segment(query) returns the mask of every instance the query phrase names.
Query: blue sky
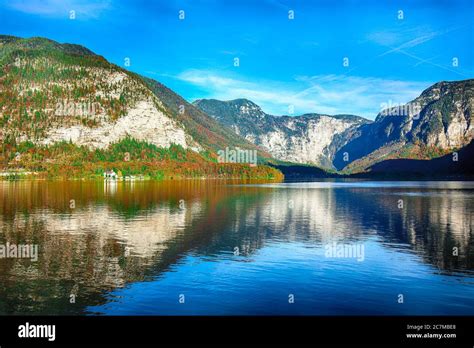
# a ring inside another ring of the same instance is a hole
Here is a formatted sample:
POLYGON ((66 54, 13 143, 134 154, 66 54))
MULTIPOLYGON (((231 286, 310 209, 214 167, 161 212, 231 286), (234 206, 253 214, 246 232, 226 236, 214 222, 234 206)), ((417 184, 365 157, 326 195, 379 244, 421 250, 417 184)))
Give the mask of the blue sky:
POLYGON ((248 98, 260 105, 267 113, 280 114, 317 112, 330 114, 347 113, 357 114, 373 119, 379 111, 382 103, 401 103, 408 102, 433 83, 443 80, 462 80, 474 77, 474 2, 470 0, 460 1, 444 0, 430 1, 360 1, 208 0, 114 1, 50 0, 0 0, 0 33, 25 37, 40 36, 63 42, 82 44, 116 64, 123 66, 127 57, 131 63, 129 69, 160 81, 190 101, 200 98, 232 99, 248 98), (76 19, 70 19, 70 11, 75 11, 76 19), (289 11, 294 11, 294 19, 289 19, 289 11), (234 66, 235 58, 239 58, 239 66, 234 66), (348 58, 348 66, 344 66, 344 58, 348 58), (185 18, 178 18, 183 9, 185 18))

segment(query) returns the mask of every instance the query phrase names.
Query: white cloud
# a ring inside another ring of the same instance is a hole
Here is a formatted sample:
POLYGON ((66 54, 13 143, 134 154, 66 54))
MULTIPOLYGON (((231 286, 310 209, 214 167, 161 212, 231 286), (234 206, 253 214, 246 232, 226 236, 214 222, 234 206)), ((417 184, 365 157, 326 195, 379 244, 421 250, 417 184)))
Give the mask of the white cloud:
POLYGON ((394 52, 398 52, 402 50, 415 47, 431 40, 442 34, 442 32, 433 32, 431 33, 425 34, 405 42, 402 44, 385 52, 379 56, 383 56, 394 52))
POLYGON ((61 17, 68 16, 70 10, 76 11, 76 18, 80 19, 89 18, 97 18, 105 10, 109 9, 111 2, 110 0, 92 0, 88 1, 78 0, 31 0, 27 1, 17 0, 10 0, 5 4, 10 8, 21 12, 43 16, 56 17, 61 17))
POLYGON ((355 114, 374 119, 380 109, 382 103, 406 103, 417 97, 431 82, 405 81, 391 80, 369 77, 362 77, 339 75, 298 76, 288 84, 278 81, 258 80, 250 80, 235 76, 225 76, 214 71, 191 69, 178 75, 178 79, 188 82, 200 88, 205 95, 200 97, 212 98, 222 100, 230 100, 240 98, 250 99, 262 107, 265 112, 277 115, 288 114, 289 105, 294 105, 295 114, 300 114, 313 112, 331 114, 355 114))
POLYGON ((405 45, 412 47, 435 38, 436 37, 443 34, 445 32, 433 30, 430 26, 422 25, 411 27, 398 27, 396 28, 379 30, 369 33, 366 37, 367 41, 386 47, 393 47, 407 44, 405 45))

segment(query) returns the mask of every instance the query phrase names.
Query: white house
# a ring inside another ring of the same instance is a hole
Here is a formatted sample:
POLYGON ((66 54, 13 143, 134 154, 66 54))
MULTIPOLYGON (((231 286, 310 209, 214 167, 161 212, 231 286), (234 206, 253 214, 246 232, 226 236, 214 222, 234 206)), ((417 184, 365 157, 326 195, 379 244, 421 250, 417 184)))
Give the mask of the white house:
POLYGON ((104 180, 115 180, 117 179, 117 175, 113 170, 109 170, 104 172, 104 180))

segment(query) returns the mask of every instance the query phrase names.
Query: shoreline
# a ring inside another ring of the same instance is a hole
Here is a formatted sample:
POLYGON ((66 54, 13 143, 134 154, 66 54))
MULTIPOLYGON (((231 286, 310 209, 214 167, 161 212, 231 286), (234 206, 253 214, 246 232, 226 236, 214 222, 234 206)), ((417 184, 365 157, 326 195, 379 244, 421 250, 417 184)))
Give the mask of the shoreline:
POLYGON ((48 176, 46 172, 0 172, 0 181, 21 181, 25 180, 30 181, 100 181, 111 184, 121 182, 125 183, 153 181, 157 182, 170 181, 188 181, 192 180, 197 181, 217 181, 215 180, 224 181, 230 180, 235 181, 259 181, 280 182, 284 182, 284 177, 280 178, 270 177, 252 177, 230 176, 207 176, 189 177, 178 175, 160 178, 156 178, 145 175, 140 175, 128 177, 119 177, 115 179, 105 178, 102 176, 96 175, 75 176, 71 177, 59 176, 48 176))

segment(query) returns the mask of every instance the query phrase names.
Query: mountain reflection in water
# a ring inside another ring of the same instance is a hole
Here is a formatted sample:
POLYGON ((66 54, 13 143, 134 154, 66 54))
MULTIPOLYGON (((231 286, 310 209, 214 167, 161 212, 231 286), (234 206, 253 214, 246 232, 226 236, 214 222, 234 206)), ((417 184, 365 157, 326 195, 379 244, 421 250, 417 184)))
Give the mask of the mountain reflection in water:
POLYGON ((0 258, 0 314, 9 314, 264 314, 474 314, 474 249, 473 240, 474 184, 469 182, 339 182, 263 184, 214 181, 124 182, 108 184, 101 182, 75 182, 22 181, 0 183, 0 243, 35 244, 39 246, 39 260, 0 258), (362 262, 352 258, 325 258, 325 246, 334 242, 364 246, 365 256, 362 262), (397 303, 399 293, 404 295, 404 304, 397 303), (294 304, 288 301, 290 293, 295 299, 294 304), (75 295, 75 303, 70 303, 71 294, 75 295), (184 295, 184 303, 179 302, 180 295, 184 295), (452 255, 455 247, 459 255, 452 255))

